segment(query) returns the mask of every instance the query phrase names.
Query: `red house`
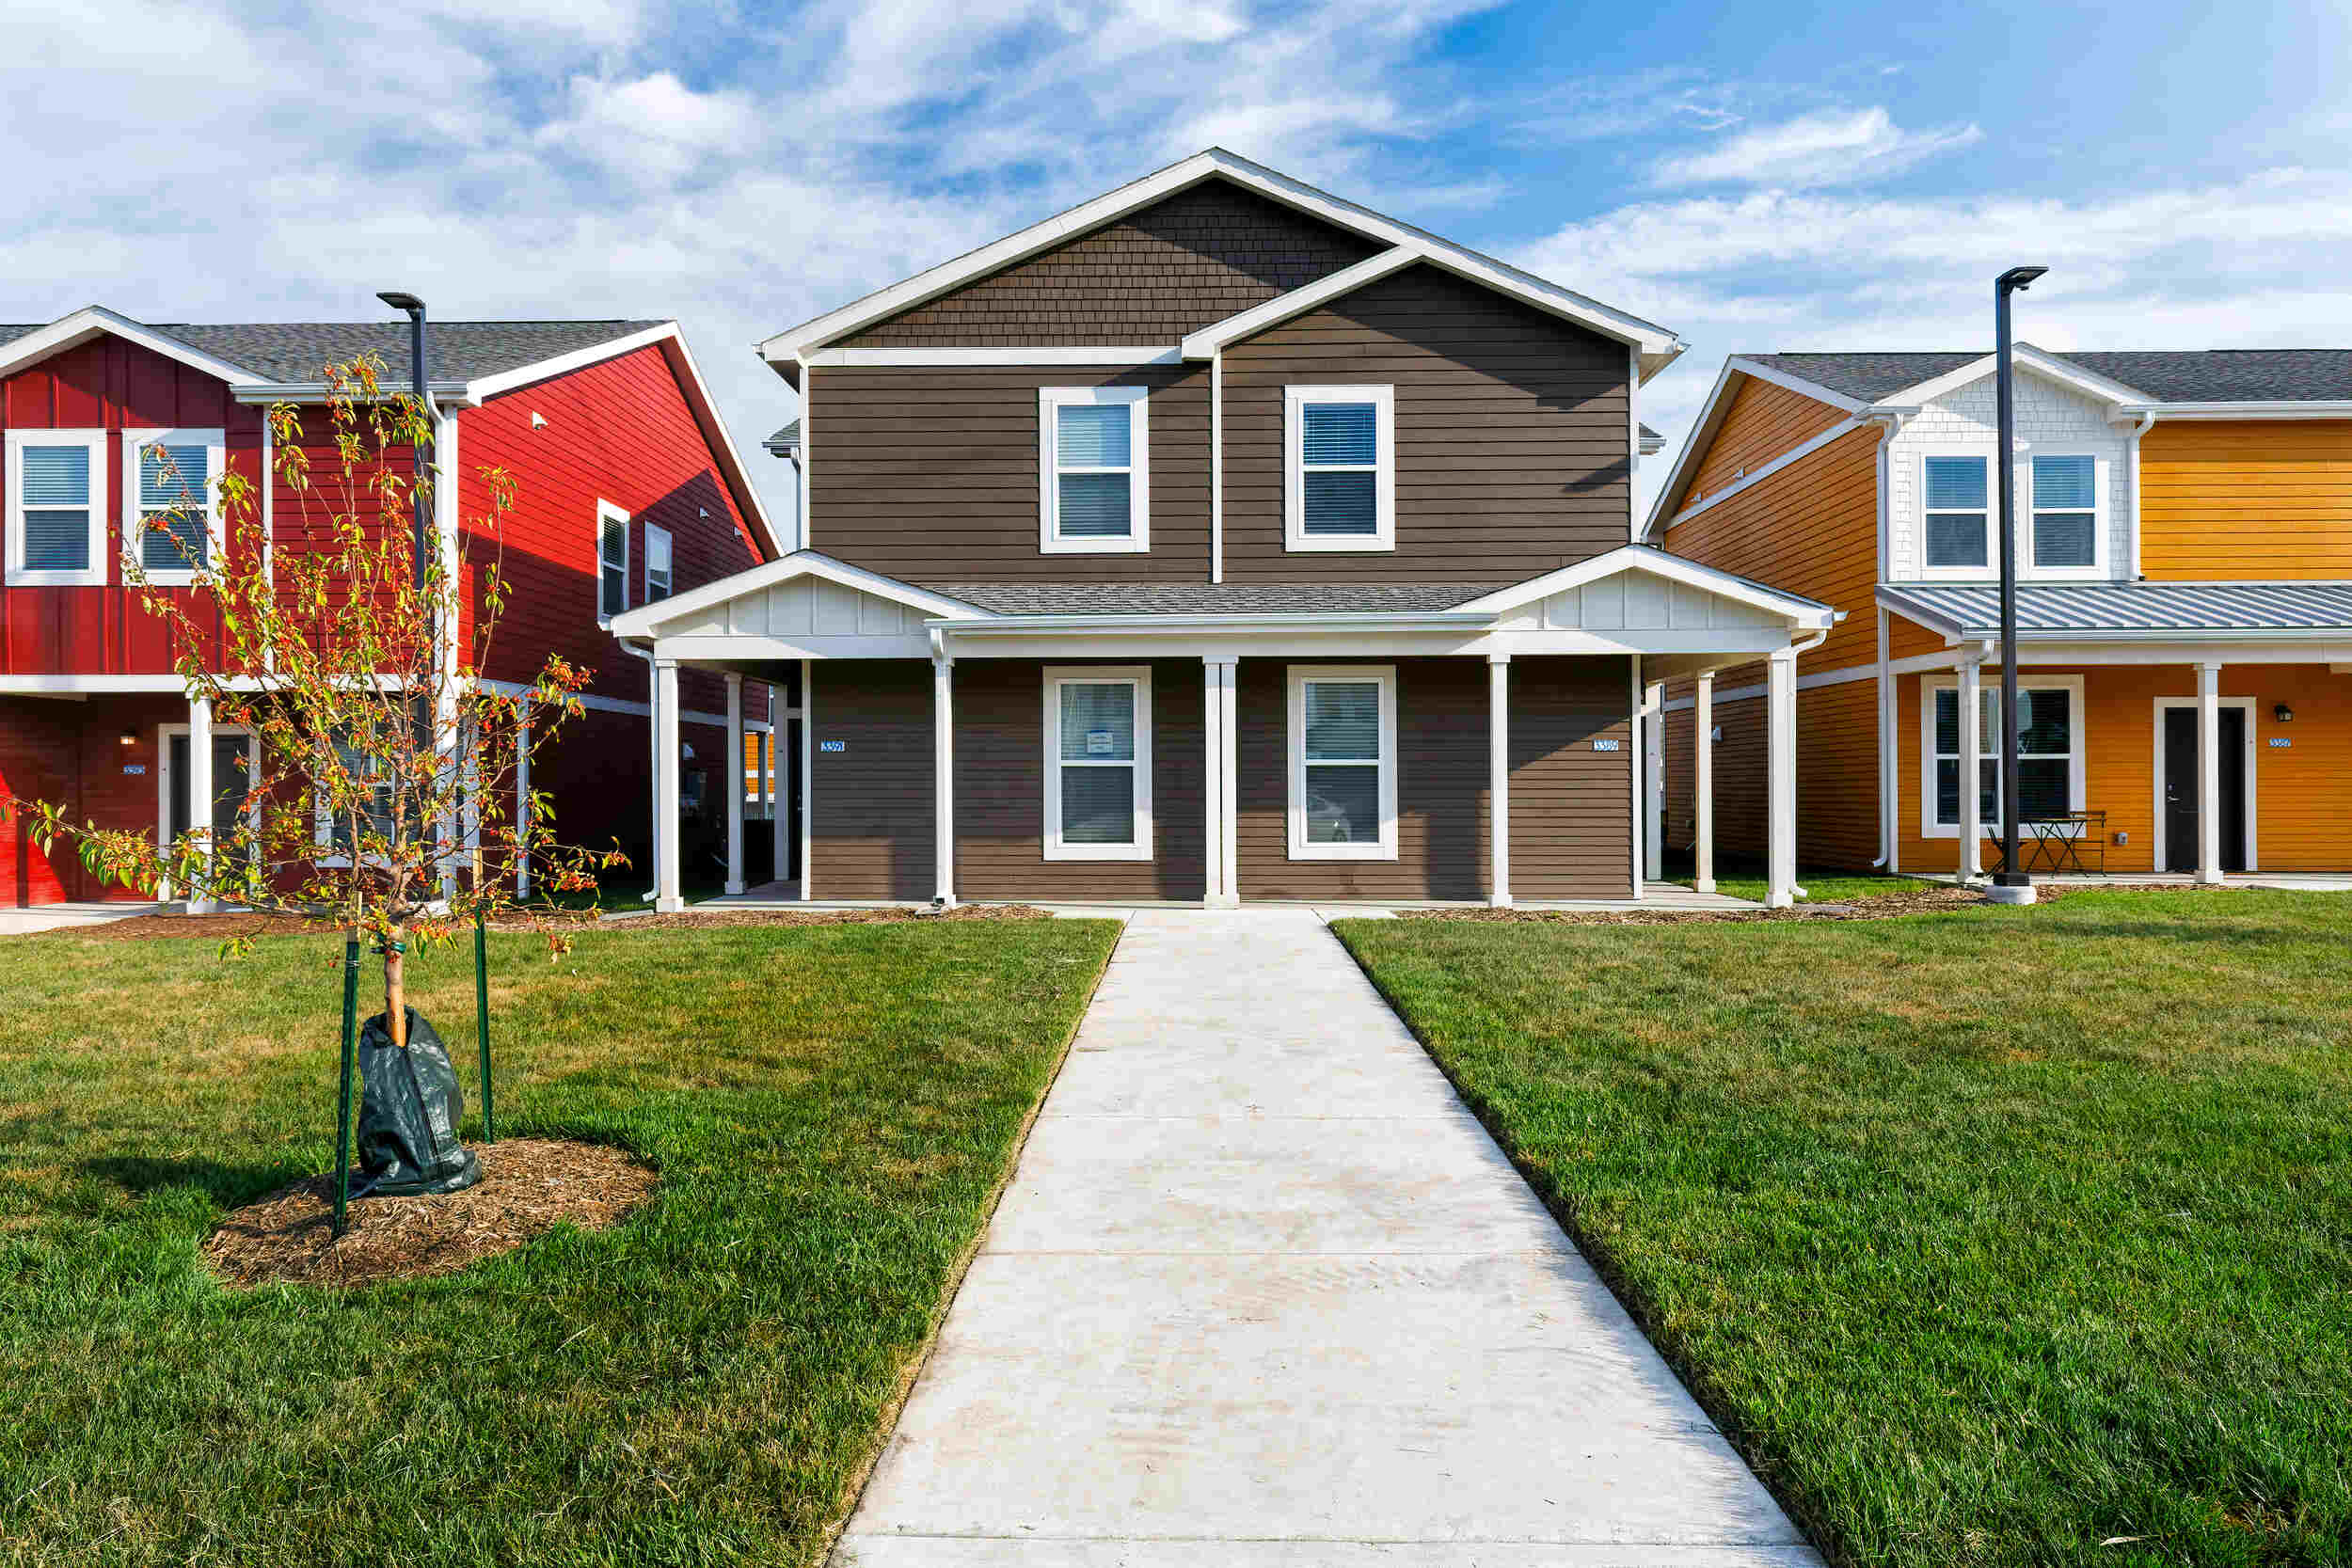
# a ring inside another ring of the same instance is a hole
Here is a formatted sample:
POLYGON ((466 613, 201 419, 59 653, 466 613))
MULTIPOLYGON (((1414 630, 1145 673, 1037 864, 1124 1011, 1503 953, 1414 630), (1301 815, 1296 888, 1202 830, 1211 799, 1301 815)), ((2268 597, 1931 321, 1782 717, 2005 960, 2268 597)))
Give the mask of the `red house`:
MULTIPOLYGON (((276 474, 265 407, 324 399, 323 369, 371 351, 382 359, 388 387, 411 380, 406 322, 150 325, 94 306, 45 325, 0 325, 0 794, 66 802, 74 819, 171 834, 188 826, 192 748, 211 755, 216 795, 233 798, 249 761, 250 736, 218 728, 183 695, 165 629, 124 579, 127 562, 144 562, 151 583, 169 584, 182 542, 145 521, 142 455, 163 447, 183 478, 276 474)), ((532 786, 556 795, 558 833, 568 843, 619 842, 649 867, 651 669, 603 631, 613 615, 775 558, 780 546, 675 321, 434 322, 428 361, 437 447, 437 531, 444 556, 473 563, 496 553, 513 592, 484 682, 527 683, 552 651, 595 673, 584 715, 538 758, 532 786), (519 498, 495 541, 476 532, 489 501, 479 471, 494 466, 516 476, 519 498)), ((688 811, 680 848, 696 861, 723 830, 730 710, 749 731, 767 730, 767 689, 707 673, 680 685, 688 811)), ((0 906, 135 895, 89 878, 61 843, 53 856, 0 823, 0 906)), ((317 509, 273 481, 263 492, 263 532, 276 558, 303 547, 317 509)), ((335 467, 324 409, 305 425, 316 436, 315 473, 335 467)), ((216 498, 205 539, 186 541, 201 552, 222 547, 216 498)))

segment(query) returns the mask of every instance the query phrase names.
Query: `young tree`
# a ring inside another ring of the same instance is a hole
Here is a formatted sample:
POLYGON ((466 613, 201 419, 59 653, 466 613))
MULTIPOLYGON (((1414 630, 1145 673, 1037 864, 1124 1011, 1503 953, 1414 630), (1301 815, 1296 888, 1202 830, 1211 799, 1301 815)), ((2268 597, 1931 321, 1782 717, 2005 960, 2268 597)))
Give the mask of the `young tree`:
POLYGON ((559 845, 546 792, 517 798, 517 773, 582 706, 577 695, 589 675, 552 654, 520 695, 478 681, 510 594, 496 544, 517 496, 510 475, 482 469, 489 508, 469 532, 492 544, 487 561, 412 546, 410 509, 433 483, 410 454, 432 444, 433 416, 415 397, 384 389, 379 360, 366 356, 326 369, 332 460, 315 474, 296 404, 275 404, 266 415, 275 441, 279 534, 300 545, 273 549, 264 536, 260 487, 247 475, 223 474, 215 490, 225 548, 213 560, 204 545, 202 497, 186 494, 164 453, 145 453, 142 489, 182 492, 182 507, 164 517, 196 571, 192 594, 156 590, 135 562, 125 567, 146 610, 168 625, 178 672, 192 701, 209 704, 215 722, 249 729, 255 750, 246 787, 223 798, 229 816, 197 800, 187 832, 164 844, 138 831, 72 822, 54 802, 10 801, 44 849, 65 837, 92 874, 147 894, 332 921, 382 955, 387 1022, 394 1046, 405 1045, 405 956, 413 944, 446 942, 478 920, 521 917, 545 933, 555 955, 568 946, 564 926, 593 913, 596 871, 626 864, 617 847, 598 852, 559 845))

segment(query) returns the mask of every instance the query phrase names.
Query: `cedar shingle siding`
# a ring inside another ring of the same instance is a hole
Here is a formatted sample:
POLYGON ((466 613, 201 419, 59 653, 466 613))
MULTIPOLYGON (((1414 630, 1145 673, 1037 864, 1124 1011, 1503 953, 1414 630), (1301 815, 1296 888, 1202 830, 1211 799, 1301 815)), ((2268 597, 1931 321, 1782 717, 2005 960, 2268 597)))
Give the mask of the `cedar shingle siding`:
POLYGON ((1211 180, 998 273, 895 316, 836 344, 840 347, 1160 345, 1366 259, 1380 245, 1223 181, 1211 180))

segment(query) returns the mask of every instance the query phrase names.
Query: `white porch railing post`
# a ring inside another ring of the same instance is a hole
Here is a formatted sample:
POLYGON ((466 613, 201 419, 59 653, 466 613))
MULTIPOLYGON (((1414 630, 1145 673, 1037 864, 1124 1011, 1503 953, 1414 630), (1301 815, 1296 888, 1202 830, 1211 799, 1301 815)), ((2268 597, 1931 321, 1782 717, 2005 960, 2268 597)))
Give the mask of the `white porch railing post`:
POLYGON ((1650 879, 1663 879, 1665 740, 1664 721, 1664 682, 1654 681, 1646 684, 1644 693, 1645 725, 1644 785, 1645 794, 1645 877, 1650 879))
POLYGON ((1796 858, 1796 735, 1795 651, 1785 649, 1774 652, 1768 660, 1768 869, 1766 907, 1788 908, 1794 902, 1796 858))
POLYGON ((2217 662, 2202 662, 2198 665, 2198 881, 2213 885, 2222 882, 2220 823, 2220 797, 2221 765, 2218 714, 2218 678, 2221 666, 2217 662))
POLYGON ((744 840, 744 805, 746 791, 744 777, 743 676, 731 671, 725 674, 728 735, 728 760, 724 774, 728 798, 726 894, 739 896, 745 890, 744 840))
POLYGON ((954 883, 955 818, 954 807, 953 657, 935 645, 932 657, 934 705, 935 859, 936 876, 935 901, 944 907, 952 907, 956 901, 954 883))
POLYGON ((1232 908, 1238 906, 1238 878, 1234 861, 1235 770, 1233 760, 1234 687, 1237 662, 1232 655, 1212 654, 1202 656, 1204 692, 1203 719, 1204 818, 1204 907, 1232 908))
POLYGON ((1693 703, 1694 740, 1693 791, 1693 821, 1694 891, 1707 895, 1716 892, 1713 848, 1714 815, 1712 794, 1712 705, 1714 673, 1710 671, 1697 674, 1693 703))
POLYGON ((681 748, 677 667, 675 660, 657 658, 655 670, 656 781, 655 845, 656 863, 655 909, 660 912, 673 912, 683 909, 679 842, 679 818, 681 748))
POLYGON ((1513 902, 1510 875, 1509 823, 1509 695, 1510 654, 1495 653, 1487 655, 1489 673, 1489 757, 1490 906, 1510 907, 1513 902))
POLYGON ((1979 660, 1965 657, 1959 661, 1957 692, 1959 805, 1957 874, 1963 880, 1979 878, 1981 833, 1980 804, 1981 752, 1979 660))
MULTIPOLYGON (((189 762, 187 786, 187 821, 177 825, 181 832, 201 833, 199 841, 208 880, 214 855, 213 836, 215 790, 212 727, 213 708, 209 698, 191 698, 189 705, 189 762)), ((188 913, 211 912, 213 902, 200 896, 188 896, 186 902, 188 913)))

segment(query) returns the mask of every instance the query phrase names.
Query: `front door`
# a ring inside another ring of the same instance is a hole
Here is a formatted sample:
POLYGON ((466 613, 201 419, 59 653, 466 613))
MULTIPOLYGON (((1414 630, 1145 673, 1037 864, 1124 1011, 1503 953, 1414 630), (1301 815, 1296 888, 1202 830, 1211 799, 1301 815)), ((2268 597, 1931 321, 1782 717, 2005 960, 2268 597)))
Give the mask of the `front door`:
MULTIPOLYGON (((250 737, 242 734, 215 734, 212 741, 215 800, 211 816, 216 841, 235 830, 238 808, 250 786, 248 769, 250 737)), ((190 736, 183 731, 167 736, 166 792, 167 818, 161 824, 166 843, 182 835, 191 825, 190 790, 190 736)))
MULTIPOLYGON (((2199 713, 2194 707, 2171 707, 2164 709, 2165 858, 2164 871, 2194 873, 2198 868, 2200 833, 2199 713)), ((2245 871, 2246 803, 2245 779, 2246 709, 2234 705, 2218 709, 2220 808, 2219 833, 2222 868, 2226 871, 2245 871)))

